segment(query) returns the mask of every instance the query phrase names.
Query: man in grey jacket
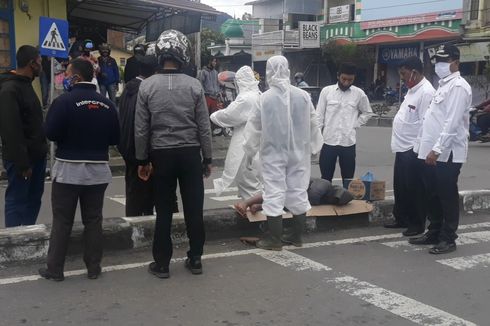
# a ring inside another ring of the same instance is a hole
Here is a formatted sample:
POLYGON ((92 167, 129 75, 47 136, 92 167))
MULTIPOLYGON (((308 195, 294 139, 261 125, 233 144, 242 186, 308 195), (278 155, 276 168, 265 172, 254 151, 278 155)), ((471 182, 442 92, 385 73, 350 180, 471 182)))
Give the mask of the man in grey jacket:
POLYGON ((135 141, 136 157, 139 162, 138 175, 146 181, 153 172, 156 212, 157 212, 153 246, 154 261, 149 265, 149 272, 160 278, 169 278, 169 265, 173 251, 171 236, 171 229, 176 187, 179 182, 190 249, 187 254, 186 267, 194 274, 202 274, 201 258, 205 237, 203 218, 204 189, 203 176, 208 178, 211 172, 212 153, 210 123, 203 90, 199 82, 183 73, 183 68, 189 61, 188 51, 190 47, 188 39, 180 32, 169 29, 161 34, 156 44, 156 49, 161 70, 160 72, 142 81, 139 90, 135 116, 135 141))

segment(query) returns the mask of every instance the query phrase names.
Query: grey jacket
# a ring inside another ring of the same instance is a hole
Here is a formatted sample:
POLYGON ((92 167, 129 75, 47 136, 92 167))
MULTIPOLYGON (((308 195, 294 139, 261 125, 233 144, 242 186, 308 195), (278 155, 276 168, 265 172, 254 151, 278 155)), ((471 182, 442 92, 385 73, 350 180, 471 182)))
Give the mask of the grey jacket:
POLYGON ((208 95, 215 95, 220 92, 218 81, 218 72, 214 69, 211 70, 209 67, 204 67, 200 75, 200 80, 204 89, 205 94, 208 95))
POLYGON ((198 80, 183 74, 155 74, 141 82, 136 106, 135 119, 135 147, 137 160, 144 161, 149 160, 149 151, 154 150, 187 147, 201 147, 203 159, 212 160, 212 142, 209 115, 203 90, 198 80))

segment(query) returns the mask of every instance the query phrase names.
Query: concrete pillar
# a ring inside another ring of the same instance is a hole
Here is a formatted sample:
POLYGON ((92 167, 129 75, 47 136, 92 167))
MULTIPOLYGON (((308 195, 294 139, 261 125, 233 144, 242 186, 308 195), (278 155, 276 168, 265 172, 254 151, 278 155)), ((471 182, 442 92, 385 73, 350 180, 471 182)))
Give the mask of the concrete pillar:
POLYGON ((376 45, 375 57, 375 61, 373 75, 373 82, 375 82, 377 78, 378 72, 378 67, 379 49, 379 45, 376 45))

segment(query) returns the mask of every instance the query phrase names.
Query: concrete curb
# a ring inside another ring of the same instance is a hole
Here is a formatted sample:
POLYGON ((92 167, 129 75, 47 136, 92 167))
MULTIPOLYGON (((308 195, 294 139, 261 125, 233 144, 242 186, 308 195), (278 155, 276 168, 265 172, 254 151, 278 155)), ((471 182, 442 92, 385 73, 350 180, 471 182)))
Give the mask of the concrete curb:
MULTIPOLYGON (((0 264, 25 261, 45 260, 47 254, 50 234, 50 225, 42 225, 4 229, 0 229, 0 264)), ((117 250, 124 250, 151 246, 153 236, 155 216, 145 216, 137 217, 106 218, 103 225, 104 237, 104 247, 106 251, 117 250)), ((369 214, 359 214, 339 217, 307 218, 307 232, 314 232, 330 231, 355 227, 365 227, 381 224, 392 218, 393 198, 388 199, 374 203, 374 211, 369 214)), ((250 223, 237 215, 235 211, 230 208, 205 211, 204 218, 208 240, 230 239, 242 236, 252 236, 261 234, 262 223, 250 223)), ((460 191, 460 206, 462 213, 469 214, 477 212, 490 212, 490 190, 460 191)), ((83 225, 77 221, 73 228, 69 251, 70 255, 80 254, 82 250, 83 225)), ((172 237, 176 245, 187 241, 184 218, 174 218, 173 223, 172 237)))

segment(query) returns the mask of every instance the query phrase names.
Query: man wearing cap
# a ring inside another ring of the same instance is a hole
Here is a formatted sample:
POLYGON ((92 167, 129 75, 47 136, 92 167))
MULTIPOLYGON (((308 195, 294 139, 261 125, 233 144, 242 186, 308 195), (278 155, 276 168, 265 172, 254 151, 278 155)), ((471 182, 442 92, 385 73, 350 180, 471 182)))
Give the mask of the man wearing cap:
POLYGON ((469 110, 472 99, 472 93, 470 85, 460 76, 459 65, 460 52, 456 46, 450 44, 440 45, 435 55, 435 71, 440 79, 438 88, 425 117, 419 140, 414 149, 419 159, 425 160, 424 181, 429 202, 429 229, 423 236, 408 240, 412 244, 432 244, 436 245, 428 251, 432 254, 439 254, 448 253, 456 250, 456 232, 459 222, 459 207, 458 178, 461 168, 467 157, 469 125, 469 110))

